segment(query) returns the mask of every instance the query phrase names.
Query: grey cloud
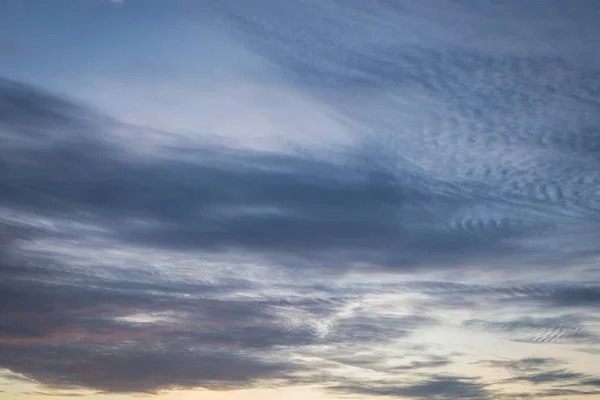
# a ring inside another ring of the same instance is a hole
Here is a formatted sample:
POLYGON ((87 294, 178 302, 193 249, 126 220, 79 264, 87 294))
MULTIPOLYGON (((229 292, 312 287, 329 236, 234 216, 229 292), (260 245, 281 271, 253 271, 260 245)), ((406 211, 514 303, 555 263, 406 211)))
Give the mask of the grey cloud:
POLYGON ((60 273, 53 274, 55 279, 42 281, 32 279, 28 273, 22 273, 18 269, 21 265, 16 265, 17 269, 2 268, 1 299, 0 312, 3 316, 0 326, 0 340, 4 343, 55 343, 74 338, 83 342, 100 342, 105 336, 107 341, 145 338, 144 331, 159 341, 184 340, 213 348, 228 348, 265 349, 277 346, 299 345, 316 340, 314 333, 307 328, 287 326, 280 313, 285 309, 304 308, 323 309, 329 306, 327 302, 318 299, 301 301, 273 299, 231 300, 221 298, 244 287, 215 282, 211 285, 197 284, 158 284, 121 281, 119 284, 93 277, 80 277, 76 280, 76 275, 70 275, 71 282, 60 281, 60 273), (139 322, 122 319, 138 314, 150 316, 167 315, 157 322, 139 322))
POLYGON ((582 286, 573 286, 559 287, 554 290, 549 290, 545 293, 538 293, 532 296, 534 300, 547 303, 552 307, 578 307, 576 308, 587 307, 594 308, 600 306, 600 286, 582 286))
POLYGON ((263 55, 283 66, 291 76, 321 85, 350 84, 389 84, 421 76, 423 72, 415 71, 409 76, 399 73, 398 60, 404 53, 401 45, 441 48, 476 49, 487 54, 523 54, 522 47, 511 42, 519 37, 530 53, 555 54, 570 45, 582 50, 594 43, 581 30, 598 31, 592 15, 597 15, 595 4, 589 1, 580 3, 580 7, 567 7, 562 3, 556 2, 551 6, 546 2, 529 3, 505 2, 500 6, 487 1, 476 5, 453 1, 441 1, 434 10, 414 1, 390 1, 368 4, 352 0, 345 3, 343 7, 332 2, 304 1, 301 7, 290 7, 270 0, 248 9, 238 8, 235 1, 213 2, 212 10, 229 19, 239 37, 263 55), (517 35, 525 26, 538 35, 517 35), (463 36, 469 29, 477 31, 481 37, 463 36), (551 40, 555 46, 552 50, 544 46, 546 40, 551 40), (571 20, 565 20, 564 15, 569 14, 571 20), (448 23, 449 18, 456 23, 448 23))
POLYGON ((529 382, 535 384, 540 384, 557 383, 568 382, 581 379, 585 376, 580 373, 573 372, 565 370, 555 370, 551 371, 546 371, 528 375, 524 375, 516 377, 509 379, 511 381, 524 381, 529 382))
POLYGON ((424 303, 432 306, 446 308, 475 308, 488 305, 513 307, 517 306, 533 306, 548 310, 559 310, 563 311, 574 310, 595 309, 599 304, 600 288, 593 282, 566 283, 558 282, 525 284, 521 285, 495 285, 469 284, 450 282, 414 282, 406 286, 409 290, 414 290, 428 295, 428 299, 424 303))
POLYGON ((589 386, 596 386, 600 387, 600 378, 594 378, 590 379, 586 379, 580 382, 581 384, 589 386))
MULTIPOLYGON (((268 348, 275 345, 286 345, 299 344, 299 339, 306 342, 306 337, 292 338, 294 332, 286 332, 282 327, 272 328, 257 326, 239 327, 203 328, 195 326, 181 327, 170 327, 168 323, 141 324, 125 326, 100 319, 84 318, 74 321, 72 316, 68 322, 60 321, 69 312, 65 310, 58 316, 50 317, 52 324, 42 318, 36 322, 23 320, 41 317, 33 315, 9 319, 3 323, 0 351, 3 355, 1 366, 48 386, 61 388, 70 387, 89 388, 113 392, 130 392, 153 391, 177 387, 185 388, 204 387, 220 389, 254 386, 258 380, 283 378, 285 374, 298 368, 295 364, 268 359, 274 355, 268 348)), ((227 322, 227 318, 222 317, 209 322, 227 322)))
POLYGON ((562 363, 558 360, 550 358, 530 357, 517 360, 494 360, 485 362, 485 364, 495 367, 499 367, 507 369, 514 372, 530 372, 543 370, 560 364, 562 363))
POLYGON ((570 398, 564 396, 584 396, 595 395, 600 394, 599 391, 579 389, 571 389, 560 388, 556 389, 552 389, 542 390, 534 392, 526 392, 505 394, 499 394, 498 397, 500 399, 513 400, 525 399, 552 398, 556 397, 565 398, 570 398))
POLYGON ((396 339, 409 336, 417 329, 422 329, 428 326, 432 326, 438 323, 434 318, 425 316, 413 315, 406 316, 380 315, 369 316, 367 315, 357 315, 348 318, 344 318, 337 322, 335 329, 331 336, 328 340, 344 343, 364 342, 383 343, 396 339))
POLYGON ((560 360, 549 358, 530 357, 528 358, 509 360, 496 360, 484 362, 484 364, 497 368, 504 368, 514 376, 498 383, 509 382, 527 382, 539 387, 544 388, 531 393, 525 393, 509 395, 502 393, 498 393, 498 398, 538 398, 562 396, 566 396, 587 395, 596 394, 596 391, 585 388, 597 386, 600 382, 596 377, 577 372, 563 368, 557 368, 562 366, 566 363, 560 360))
POLYGON ((3 135, 7 134, 6 129, 14 131, 26 138, 39 137, 40 127, 44 127, 44 134, 48 136, 52 134, 59 135, 61 130, 65 129, 71 131, 85 127, 89 129, 93 127, 86 124, 86 119, 91 115, 90 111, 71 102, 57 97, 33 87, 15 81, 2 78, 0 82, 1 93, 0 98, 0 123, 3 128, 3 135))
MULTIPOLYGON (((61 388, 86 388, 110 392, 153 392, 170 388, 194 388, 233 389, 257 385, 264 379, 295 383, 298 373, 317 367, 289 361, 289 354, 311 345, 326 346, 369 346, 409 335, 412 331, 434 323, 432 319, 422 316, 387 317, 377 316, 346 318, 330 328, 327 336, 318 335, 311 325, 294 323, 286 318, 286 314, 301 311, 316 318, 325 317, 337 311, 344 303, 343 292, 327 298, 298 297, 291 294, 274 297, 262 294, 249 283, 239 279, 225 279, 208 283, 197 282, 155 281, 142 272, 108 277, 98 271, 74 272, 55 266, 56 260, 35 258, 25 255, 17 254, 13 257, 2 257, 0 264, 0 348, 0 366, 50 387, 61 388), (239 295, 245 292, 254 294, 250 299, 239 295)), ((434 365, 415 365, 416 369, 434 365)))
MULTIPOLYGON (((50 387, 63 388, 88 388, 110 392, 148 392, 177 387, 187 388, 202 387, 221 389, 253 386, 262 379, 280 379, 300 367, 277 356, 276 348, 300 346, 317 340, 313 332, 307 328, 289 326, 280 314, 281 308, 295 308, 293 300, 264 300, 222 299, 227 292, 234 293, 245 285, 230 284, 160 283, 122 280, 116 283, 93 275, 72 274, 66 271, 47 271, 46 263, 36 264, 32 258, 6 257, 5 251, 0 261, 0 367, 22 375, 50 387)), ((303 299, 299 307, 323 308, 327 304, 318 300, 303 299)))
MULTIPOLYGON (((309 354, 323 361, 319 363, 312 363, 306 367, 315 371, 304 381, 313 384, 324 381, 323 374, 327 374, 326 382, 335 382, 342 386, 347 386, 351 382, 340 378, 348 374, 349 368, 354 370, 360 369, 367 373, 375 373, 401 377, 406 382, 416 382, 431 374, 435 375, 432 371, 441 371, 454 363, 457 353, 442 355, 436 354, 434 350, 428 346, 416 345, 419 333, 427 329, 430 323, 426 323, 422 327, 415 327, 413 336, 391 335, 383 337, 379 340, 351 340, 341 343, 333 340, 327 348, 316 348, 309 350, 309 354)), ((391 378, 384 386, 397 386, 397 382, 391 378)), ((370 382, 369 377, 364 379, 356 380, 351 383, 362 382, 370 382)), ((378 329, 371 337, 378 337, 380 331, 378 329)))
POLYGON ((22 394, 27 395, 35 396, 48 397, 84 397, 89 395, 87 394, 80 393, 74 392, 54 392, 46 391, 48 392, 40 391, 34 391, 32 392, 25 392, 22 394))
POLYGON ((402 370, 413 370, 435 368, 444 367, 452 364, 452 359, 445 357, 441 357, 432 357, 428 360, 424 361, 416 361, 412 362, 407 365, 403 365, 394 367, 393 370, 401 371, 402 370))
MULTIPOLYGON (((3 131, 10 149, 0 154, 5 173, 0 181, 6 195, 2 200, 3 207, 102 227, 109 239, 148 246, 211 252, 233 250, 283 263, 288 259, 301 261, 305 267, 312 265, 346 268, 349 263, 366 262, 390 268, 408 269, 427 266, 455 266, 491 263, 506 265, 518 259, 534 264, 545 262, 567 263, 595 253, 598 249, 591 243, 584 249, 536 249, 527 244, 548 229, 537 231, 531 226, 481 222, 484 230, 443 227, 467 207, 498 207, 503 200, 484 195, 484 188, 470 183, 463 187, 431 177, 408 164, 400 171, 392 171, 377 161, 379 155, 348 150, 348 163, 340 164, 295 156, 279 156, 249 151, 209 147, 195 150, 193 161, 172 150, 168 157, 141 158, 100 138, 107 120, 70 103, 53 97, 30 87, 4 81, 2 88, 4 114, 19 117, 5 118, 3 131), (17 133, 24 130, 35 136, 35 141, 21 141, 17 133), (147 223, 132 223, 133 219, 147 223)), ((538 222, 553 225, 555 221, 546 215, 538 222)), ((81 233, 66 231, 59 234, 77 236, 81 233)), ((512 211, 506 208, 506 221, 510 221, 512 211)))
POLYGON ((431 399, 440 400, 461 398, 464 399, 487 399, 491 398, 490 393, 485 387, 486 386, 471 378, 448 376, 433 376, 424 381, 410 385, 395 385, 390 383, 384 384, 366 384, 362 386, 344 385, 334 386, 332 390, 357 394, 362 394, 375 396, 396 397, 404 397, 420 399, 431 399))
POLYGON ((6 359, 4 367, 32 377, 37 381, 50 387, 63 387, 93 388, 110 392, 152 392, 163 389, 205 387, 219 389, 231 389, 251 386, 261 379, 282 377, 292 366, 287 363, 266 362, 258 357, 237 352, 212 351, 179 344, 170 343, 159 347, 152 342, 139 342, 132 345, 116 346, 111 349, 106 346, 78 346, 74 345, 52 346, 30 346, 23 348, 1 346, 6 359))
POLYGON ((464 326, 471 329, 479 329, 487 331, 506 334, 514 340, 532 343, 597 343, 598 336, 586 328, 582 321, 579 317, 568 315, 544 318, 540 317, 524 317, 507 321, 468 320, 463 323, 464 326))
MULTIPOLYGON (((491 40, 472 47, 471 42, 440 40, 449 26, 443 21, 447 16, 443 6, 436 12, 415 2, 392 2, 367 6, 361 2, 348 2, 343 8, 307 1, 293 13, 289 7, 276 5, 240 9, 222 1, 218 6, 241 34, 240 39, 278 65, 301 87, 311 86, 315 96, 324 97, 350 119, 386 134, 387 146, 394 146, 396 136, 404 136, 402 152, 423 153, 425 146, 438 150, 438 162, 443 163, 443 150, 467 153, 477 150, 496 158, 498 149, 539 151, 543 149, 589 156, 597 161, 600 144, 597 111, 600 104, 596 82, 600 73, 597 63, 581 63, 581 58, 566 57, 565 52, 576 47, 584 49, 592 43, 570 35, 585 24, 598 34, 598 28, 588 20, 590 13, 576 12, 577 23, 565 21, 559 14, 547 15, 549 25, 545 26, 540 17, 526 21, 531 31, 559 26, 564 30, 563 38, 570 36, 565 48, 559 49, 555 39, 551 41, 554 51, 534 51, 547 43, 530 46, 526 52, 496 49, 491 40), (364 96, 364 91, 398 90, 419 106, 404 112, 408 104, 364 96), (414 119, 410 111, 432 122, 426 126, 413 126, 414 119), (338 95, 339 91, 362 94, 357 100, 338 95), (331 26, 329 13, 335 10, 336 24, 331 26), (437 102, 421 104, 430 95, 437 102), (423 127, 433 130, 431 138, 423 131, 423 127), (422 36, 432 36, 434 40, 426 41, 422 36), (306 18, 296 18, 301 12, 306 18)), ((496 181, 510 197, 525 204, 533 197, 540 196, 539 201, 578 201, 567 193, 566 187, 587 193, 584 187, 571 182, 549 182, 546 176, 532 176, 517 165, 489 165, 483 170, 473 170, 470 178, 496 181), (566 198, 552 199, 552 193, 558 190, 566 198)), ((512 17, 504 19, 496 12, 486 15, 486 23, 496 22, 500 31, 513 24, 526 24, 512 17)), ((543 162, 536 165, 538 171, 569 178, 566 165, 547 165, 543 162)), ((458 13, 469 22, 482 16, 470 5, 458 13)), ((500 35, 493 30, 489 36, 505 43, 516 31, 500 35)), ((516 13, 530 8, 522 3, 506 7, 516 13)), ((469 29, 470 23, 451 25, 458 31, 469 29)), ((572 12, 573 8, 556 5, 562 12, 572 12)), ((487 13, 493 7, 489 4, 479 10, 487 13)), ((451 2, 443 2, 452 10, 451 2)))
POLYGON ((594 390, 572 389, 548 389, 550 390, 543 391, 536 395, 539 395, 537 396, 552 397, 575 396, 599 395, 600 391, 594 390))
MULTIPOLYGON (((378 162, 392 165, 410 160, 425 164, 429 176, 456 185, 436 188, 443 192, 467 196, 464 207, 450 211, 444 216, 434 216, 455 235, 496 240, 522 232, 527 239, 556 237, 554 247, 573 247, 584 253, 597 251, 583 243, 596 236, 599 206, 596 190, 598 183, 600 134, 598 78, 600 74, 599 61, 582 63, 583 55, 593 45, 588 32, 599 33, 590 16, 598 13, 591 2, 576 8, 555 3, 555 9, 514 2, 497 8, 490 3, 477 7, 458 6, 455 2, 445 2, 434 10, 412 1, 375 3, 349 2, 342 8, 330 2, 307 1, 293 13, 289 7, 275 4, 242 10, 225 1, 214 6, 228 17, 250 46, 278 65, 302 88, 309 86, 315 96, 324 99, 355 126, 376 134, 364 141, 379 141, 383 149, 378 162), (563 234, 566 225, 576 228, 579 244, 563 234), (446 24, 449 14, 463 23, 446 24), (486 35, 480 42, 472 34, 473 30, 486 35), (556 36, 548 30, 557 26, 563 34, 556 36), (516 43, 529 43, 524 51, 518 51, 516 43), (507 38, 524 31, 537 33, 515 36, 513 41, 507 38), (567 57, 574 48, 580 57, 567 57), (377 95, 384 90, 399 96, 377 95), (576 35, 584 26, 587 34, 576 35), (574 20, 565 20, 564 14, 570 14, 574 20), (522 14, 523 20, 513 17, 522 14)), ((506 251, 519 254, 519 264, 537 257, 517 246, 506 251)), ((541 264, 553 263, 556 258, 550 257, 537 261, 541 264)))
POLYGON ((519 375, 507 380, 512 382, 517 381, 528 382, 535 385, 560 385, 559 387, 540 391, 536 394, 541 397, 547 396, 548 397, 576 395, 591 395, 600 393, 596 390, 589 388, 590 387, 600 386, 600 379, 592 376, 563 369, 558 370, 548 370, 531 374, 519 375))

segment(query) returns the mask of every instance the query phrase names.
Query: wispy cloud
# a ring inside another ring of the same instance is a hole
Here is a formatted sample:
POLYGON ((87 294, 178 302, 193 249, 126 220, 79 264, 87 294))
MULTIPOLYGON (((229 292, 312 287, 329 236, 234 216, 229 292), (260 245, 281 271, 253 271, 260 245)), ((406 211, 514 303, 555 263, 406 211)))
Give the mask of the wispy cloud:
POLYGON ((401 386, 378 385, 354 386, 341 386, 333 388, 343 392, 366 394, 376 396, 395 397, 405 397, 419 399, 427 399, 431 398, 440 399, 453 399, 457 398, 470 399, 486 399, 491 398, 484 385, 470 378, 449 376, 432 376, 431 378, 413 385, 401 386))

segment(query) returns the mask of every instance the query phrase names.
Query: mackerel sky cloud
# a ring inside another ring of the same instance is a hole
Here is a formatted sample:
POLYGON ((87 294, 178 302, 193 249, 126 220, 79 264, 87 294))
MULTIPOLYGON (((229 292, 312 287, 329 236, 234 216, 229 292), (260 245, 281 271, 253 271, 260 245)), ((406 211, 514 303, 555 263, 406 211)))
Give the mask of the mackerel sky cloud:
POLYGON ((8 0, 0 6, 0 385, 5 398, 176 399, 201 398, 226 400, 281 399, 593 399, 600 396, 600 152, 600 8, 595 1, 344 0, 68 1, 8 0))

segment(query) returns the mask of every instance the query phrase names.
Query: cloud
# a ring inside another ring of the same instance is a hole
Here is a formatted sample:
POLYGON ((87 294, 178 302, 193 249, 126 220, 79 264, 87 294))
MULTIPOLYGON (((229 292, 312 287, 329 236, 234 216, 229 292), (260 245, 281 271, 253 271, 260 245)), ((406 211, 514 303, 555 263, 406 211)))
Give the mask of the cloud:
POLYGON ((498 398, 527 398, 531 397, 538 398, 564 396, 591 395, 598 393, 596 391, 587 387, 594 387, 600 382, 596 377, 577 372, 564 368, 556 368, 565 365, 564 361, 551 358, 529 357, 530 358, 495 360, 484 362, 488 366, 504 369, 511 373, 512 377, 495 383, 500 384, 515 382, 527 382, 541 389, 533 393, 522 393, 516 394, 498 393, 498 398))
MULTIPOLYGON (((154 392, 175 388, 236 389, 258 385, 263 381, 296 383, 306 371, 315 372, 315 366, 289 356, 307 347, 365 346, 371 348, 400 338, 406 339, 415 329, 436 323, 432 318, 414 315, 397 316, 352 314, 339 318, 334 315, 355 296, 344 298, 340 292, 324 298, 301 296, 289 291, 275 296, 260 289, 261 284, 227 276, 210 282, 194 281, 160 280, 147 271, 116 274, 114 270, 70 270, 58 260, 36 257, 19 252, 15 242, 0 252, 0 351, 4 356, 0 362, 1 367, 49 387, 63 389, 85 388, 108 392, 154 392), (324 334, 313 322, 316 318, 333 320, 324 334)), ((334 360, 333 353, 326 357, 334 360)))
POLYGON ((537 293, 532 296, 533 301, 545 302, 552 307, 574 307, 579 308, 583 307, 588 308, 597 308, 600 304, 600 286, 581 286, 572 286, 558 287, 553 290, 549 290, 545 293, 537 293))
POLYGON ((435 368, 444 367, 452 364, 451 359, 445 357, 441 357, 431 357, 431 359, 424 361, 414 361, 406 365, 397 366, 392 369, 400 371, 403 370, 413 370, 435 368))
POLYGON ((526 372, 537 371, 548 368, 550 366, 555 366, 562 363, 558 360, 550 358, 530 357, 516 360, 496 360, 485 362, 489 365, 495 367, 499 367, 507 369, 513 372, 526 372))
MULTIPOLYGON (((588 388, 597 386, 600 381, 597 377, 584 374, 565 369, 550 369, 556 364, 550 361, 531 369, 536 372, 522 370, 514 371, 517 375, 506 380, 508 382, 527 382, 537 386, 550 385, 559 385, 558 387, 544 390, 538 393, 539 396, 545 396, 552 397, 557 396, 580 395, 598 394, 598 391, 588 388)), ((519 362, 526 361, 526 359, 514 362, 519 362)))
POLYGON ((283 346, 298 346, 313 340, 314 334, 306 329, 289 327, 276 310, 281 306, 262 301, 222 300, 211 298, 210 294, 224 294, 228 290, 227 283, 210 288, 200 285, 159 285, 122 282, 118 285, 91 277, 75 279, 69 274, 69 283, 60 282, 60 275, 41 282, 38 276, 28 273, 26 265, 14 265, 14 269, 3 263, 1 291, 3 300, 0 309, 0 350, 4 356, 0 366, 52 387, 68 387, 89 388, 112 392, 153 391, 175 387, 239 388, 252 385, 256 380, 281 377, 296 366, 278 359, 270 349, 283 346))
POLYGON ((92 388, 112 392, 153 392, 161 389, 202 387, 220 389, 232 389, 252 386, 258 379, 275 379, 289 369, 291 365, 284 363, 269 363, 248 355, 210 350, 200 350, 183 345, 171 343, 159 349, 150 341, 144 343, 107 349, 77 346, 39 347, 29 347, 17 349, 4 347, 2 352, 10 358, 6 366, 13 371, 31 376, 37 381, 51 387, 59 387, 92 388))
POLYGON ((599 386, 600 388, 600 378, 590 378, 592 379, 588 379, 581 381, 581 384, 589 386, 599 386))
POLYGON ((415 329, 423 328, 427 326, 435 325, 437 322, 434 318, 415 315, 404 316, 382 315, 368 316, 360 314, 338 320, 335 325, 335 329, 329 340, 338 341, 342 343, 365 342, 372 342, 381 344, 391 339, 395 339, 410 336, 415 329))
POLYGON ((556 397, 565 398, 564 396, 590 396, 600 394, 599 391, 579 389, 559 389, 554 389, 542 390, 534 393, 526 392, 506 394, 500 395, 502 396, 498 398, 507 399, 513 399, 544 398, 552 398, 556 397))
POLYGON ((532 283, 518 286, 466 285, 460 285, 449 283, 423 283, 424 289, 432 294, 447 297, 454 295, 471 297, 475 299, 488 296, 508 305, 532 304, 551 309, 584 309, 597 307, 600 301, 600 287, 594 282, 584 282, 578 280, 571 283, 560 282, 540 283, 532 283))
POLYGON ((506 321, 468 320, 464 322, 464 326, 472 329, 480 329, 487 331, 503 333, 512 336, 513 340, 531 343, 597 343, 599 337, 584 326, 580 318, 568 315, 544 318, 527 317, 506 321))
MULTIPOLYGON (((474 9, 448 1, 437 10, 425 9, 415 2, 374 2, 366 6, 361 2, 349 2, 344 7, 307 1, 293 13, 287 7, 274 4, 251 10, 238 9, 232 2, 221 2, 216 8, 229 18, 239 39, 284 70, 291 81, 333 104, 337 111, 364 132, 363 143, 380 145, 377 158, 370 162, 385 166, 400 176, 406 176, 407 164, 434 180, 435 190, 458 197, 462 207, 446 208, 447 213, 430 216, 449 234, 438 242, 436 234, 430 231, 432 242, 440 249, 447 243, 456 249, 466 236, 477 242, 476 247, 495 255, 480 263, 489 263, 504 251, 517 255, 513 263, 553 264, 558 258, 540 257, 539 249, 572 248, 572 264, 581 260, 576 256, 598 232, 582 219, 597 221, 599 204, 597 199, 599 134, 598 103, 593 83, 598 75, 597 62, 583 63, 584 57, 564 56, 572 50, 582 54, 590 44, 581 30, 596 30, 585 10, 590 8, 590 3, 567 12, 575 18, 568 22, 559 17, 559 4, 554 10, 512 2, 496 10, 490 3, 474 9), (560 40, 548 31, 556 19, 561 19, 560 40), (566 225, 576 229, 580 242, 564 234, 566 225), (480 239, 488 239, 501 247, 490 250, 480 239), (479 33, 476 39, 465 27, 479 33), (461 23, 446 24, 448 18, 461 23)), ((448 264, 453 262, 452 255, 447 255, 448 264)))
POLYGON ((538 373, 527 375, 520 376, 510 379, 510 381, 524 381, 536 384, 559 383, 572 381, 580 379, 585 375, 578 373, 565 370, 555 370, 553 371, 546 371, 538 373))
POLYGON ((463 399, 486 399, 491 398, 484 385, 471 378, 448 376, 434 376, 422 382, 412 385, 401 386, 381 385, 376 384, 361 386, 343 385, 333 387, 333 390, 338 391, 356 394, 362 394, 375 396, 396 397, 403 397, 419 399, 434 399, 438 400, 462 398, 463 399))
POLYGON ((135 274, 131 279, 104 277, 96 271, 81 274, 61 269, 49 269, 52 259, 41 260, 11 252, 8 246, 0 250, 0 350, 3 355, 0 367, 53 388, 88 388, 110 392, 153 392, 174 387, 239 388, 251 386, 262 379, 277 379, 298 368, 294 363, 278 357, 274 349, 303 345, 317 339, 315 333, 306 327, 290 324, 281 311, 290 308, 319 310, 328 304, 318 299, 301 301, 260 299, 250 300, 222 298, 229 293, 238 293, 249 287, 242 281, 235 279, 208 284, 200 282, 164 282, 144 279, 145 273, 135 274))
POLYGON ((595 390, 573 389, 552 389, 544 391, 539 393, 540 396, 551 397, 576 396, 581 396, 596 395, 600 394, 600 391, 595 390))
POLYGON ((21 394, 26 395, 34 396, 51 397, 83 397, 88 395, 86 394, 79 393, 73 392, 48 392, 38 391, 34 391, 32 392, 24 392, 21 394))
MULTIPOLYGON (((25 83, 0 78, 0 354, 0 367, 57 389, 87 388, 108 392, 156 392, 173 388, 237 389, 264 385, 310 384, 330 389, 335 394, 426 399, 485 399, 510 397, 496 386, 530 382, 537 397, 572 396, 597 393, 597 378, 543 355, 483 362, 512 376, 502 381, 446 374, 491 358, 478 340, 460 338, 461 355, 455 354, 457 334, 506 338, 499 346, 543 348, 577 344, 590 354, 600 343, 595 311, 600 303, 597 269, 600 229, 600 128, 596 46, 597 19, 586 1, 567 7, 556 2, 483 2, 475 6, 449 0, 429 9, 416 1, 327 1, 305 0, 293 3, 270 0, 244 9, 231 0, 201 2, 200 9, 216 19, 224 37, 245 45, 253 60, 240 102, 220 99, 206 109, 194 102, 191 106, 200 129, 219 129, 222 118, 237 122, 223 131, 252 137, 257 129, 280 138, 287 135, 286 124, 303 134, 305 124, 281 109, 297 107, 318 119, 327 113, 326 123, 317 122, 319 134, 347 132, 350 142, 318 150, 307 144, 271 146, 271 152, 243 146, 235 140, 215 142, 211 133, 186 142, 177 133, 125 123, 76 101, 25 83), (281 99, 274 117, 277 123, 263 122, 263 112, 281 99), (241 109, 261 96, 260 118, 250 118, 256 108, 241 109), (157 134, 173 140, 154 141, 157 134)), ((166 77, 166 102, 177 104, 197 98, 166 77)), ((221 74, 210 74, 211 93, 220 93, 221 74)), ((214 62, 214 71, 238 56, 225 56, 214 62)), ((172 119, 186 118, 184 110, 172 119)))
MULTIPOLYGON (((540 215, 534 225, 509 222, 522 210, 508 207, 503 199, 483 194, 491 189, 482 182, 474 185, 440 180, 408 164, 398 172, 377 161, 380 155, 368 148, 340 150, 345 155, 343 163, 296 155, 282 155, 208 145, 204 148, 174 149, 144 157, 103 138, 112 137, 107 127, 119 124, 34 88, 3 80, 0 99, 5 147, 0 156, 5 172, 0 183, 6 189, 2 207, 97 227, 103 239, 157 248, 215 253, 232 250, 280 264, 294 260, 307 268, 311 266, 338 268, 365 263, 386 268, 408 270, 420 267, 456 267, 480 264, 509 265, 517 261, 535 265, 544 262, 569 263, 597 252, 595 241, 582 241, 585 249, 538 245, 536 241, 547 234, 550 225, 557 236, 578 234, 570 229, 559 229, 553 216, 540 215), (468 209, 503 210, 505 222, 475 222, 484 230, 454 226, 454 217, 468 209)), ((60 234, 81 235, 74 231, 60 234)))

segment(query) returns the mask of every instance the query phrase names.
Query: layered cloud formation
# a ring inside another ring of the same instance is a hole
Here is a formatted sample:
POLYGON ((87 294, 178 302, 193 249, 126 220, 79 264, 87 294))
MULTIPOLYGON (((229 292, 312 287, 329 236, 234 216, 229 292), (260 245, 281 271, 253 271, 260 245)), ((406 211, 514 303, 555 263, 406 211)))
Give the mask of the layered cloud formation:
MULTIPOLYGON (((301 93, 305 102, 328 109, 323 125, 344 132, 344 139, 318 146, 314 137, 286 143, 286 132, 275 132, 271 149, 251 147, 236 138, 197 131, 194 137, 130 122, 38 85, 0 78, 0 364, 12 378, 28 379, 50 388, 125 393, 204 388, 216 390, 295 385, 318 387, 328 395, 428 399, 493 399, 591 396, 600 394, 600 381, 593 364, 600 351, 600 268, 600 60, 594 52, 598 7, 592 2, 484 2, 440 1, 436 8, 409 1, 301 1, 291 4, 268 0, 247 8, 229 0, 201 2, 200 11, 214 18, 211 27, 268 63, 268 72, 250 74, 254 87, 269 86, 301 93)), ((247 125, 248 137, 258 127, 247 125)))

